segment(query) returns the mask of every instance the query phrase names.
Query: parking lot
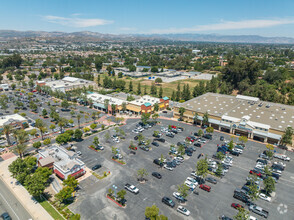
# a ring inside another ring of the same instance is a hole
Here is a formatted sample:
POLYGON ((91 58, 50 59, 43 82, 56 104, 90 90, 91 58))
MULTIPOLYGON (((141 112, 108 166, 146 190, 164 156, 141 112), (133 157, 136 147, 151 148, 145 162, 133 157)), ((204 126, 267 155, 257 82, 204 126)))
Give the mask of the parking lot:
MULTIPOLYGON (((111 171, 111 175, 105 179, 99 180, 92 176, 80 183, 81 189, 78 193, 77 201, 69 207, 75 212, 81 213, 82 219, 144 219, 144 215, 145 207, 155 204, 160 209, 160 213, 165 215, 170 219, 214 219, 223 214, 232 218, 238 211, 232 208, 230 204, 234 202, 242 204, 242 202, 233 198, 233 192, 235 188, 241 188, 245 183, 250 170, 255 166, 258 154, 265 150, 265 145, 256 142, 248 141, 245 149, 242 155, 234 159, 233 165, 222 179, 218 179, 217 185, 206 183, 213 188, 210 193, 197 188, 199 195, 196 195, 191 192, 187 197, 187 201, 184 205, 191 213, 190 217, 186 217, 176 211, 176 208, 180 203, 171 195, 177 191, 177 186, 183 183, 194 169, 197 162, 197 157, 201 152, 209 158, 216 152, 216 145, 222 143, 219 136, 223 136, 229 141, 230 136, 222 133, 214 132, 213 139, 194 152, 192 157, 186 157, 185 162, 178 166, 172 171, 159 167, 153 163, 154 159, 159 158, 162 153, 165 158, 169 157, 168 153, 171 145, 183 140, 189 135, 199 130, 197 127, 167 120, 160 120, 161 124, 144 131, 141 133, 148 139, 153 140, 152 134, 154 130, 160 131, 161 126, 166 127, 170 124, 183 127, 184 132, 176 134, 174 138, 163 136, 166 140, 165 144, 159 142, 159 147, 152 146, 152 149, 148 152, 138 149, 136 155, 130 154, 129 145, 131 140, 136 143, 133 138, 136 134, 131 132, 139 121, 138 119, 129 119, 126 125, 122 127, 127 135, 126 140, 116 143, 111 141, 107 144, 105 140, 105 131, 98 134, 100 142, 106 149, 100 152, 96 152, 88 148, 92 143, 94 137, 89 138, 77 144, 78 150, 82 152, 81 158, 89 168, 96 164, 102 164, 102 169, 95 172, 111 171), (127 182, 136 186, 141 190, 137 196, 127 191, 126 197, 127 203, 127 208, 121 208, 111 201, 106 198, 106 191, 114 185, 117 186, 117 191, 122 190, 127 182), (127 165, 121 165, 111 159, 112 154, 111 149, 112 146, 119 147, 127 165), (139 183, 137 180, 137 169, 145 168, 149 174, 147 183, 139 183), (161 202, 163 196, 169 197, 176 203, 176 207, 172 209, 161 202), (157 179, 150 175, 155 171, 159 172, 163 176, 162 179, 157 179)), ((293 162, 287 162, 287 166, 276 186, 276 194, 270 203, 259 199, 258 198, 255 203, 270 212, 268 219, 292 219, 294 203, 294 196, 291 192, 293 191, 294 167, 293 162)), ((287 152, 288 156, 294 159, 293 152, 287 152)), ((250 215, 254 216, 260 219, 261 217, 250 212, 250 215)), ((285 153, 282 149, 277 149, 279 153, 285 153)), ((110 130, 111 135, 116 132, 110 130)))

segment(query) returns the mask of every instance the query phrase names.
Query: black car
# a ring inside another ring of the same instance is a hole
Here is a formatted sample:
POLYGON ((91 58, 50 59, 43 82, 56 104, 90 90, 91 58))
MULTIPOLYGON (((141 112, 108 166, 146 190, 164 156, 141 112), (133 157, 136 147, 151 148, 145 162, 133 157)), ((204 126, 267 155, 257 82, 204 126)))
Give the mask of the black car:
POLYGON ((194 143, 194 146, 199 147, 201 148, 201 144, 199 143, 194 143))
POLYGON ((149 147, 142 145, 140 145, 139 148, 145 151, 149 151, 149 147))
POLYGON ((194 136, 199 136, 197 132, 196 133, 195 131, 194 136))
POLYGON ((158 141, 164 143, 165 143, 165 139, 163 138, 156 138, 152 141, 158 141))
POLYGON ((256 163, 257 162, 259 162, 265 165, 269 164, 268 163, 268 161, 264 159, 257 159, 256 163))
POLYGON ((92 167, 92 169, 93 171, 98 169, 102 167, 100 164, 96 164, 96 165, 92 167))
POLYGON ((282 165, 274 164, 272 166, 273 170, 274 169, 282 171, 284 170, 284 167, 282 165))
POLYGON ((205 179, 199 176, 194 177, 194 179, 200 184, 205 184, 206 180, 205 182, 205 179))
POLYGON ((217 183, 217 180, 213 178, 209 177, 208 176, 205 180, 205 181, 215 184, 217 183))
POLYGON ((206 134, 202 136, 206 139, 212 140, 212 135, 210 134, 206 134))
POLYGON ((161 179, 162 177, 160 173, 156 172, 152 172, 152 176, 156 177, 157 179, 161 179))
POLYGON ((136 136, 135 135, 134 140, 138 140, 138 136, 136 136))
POLYGON ((221 136, 220 139, 220 141, 224 141, 224 136, 221 136))
POLYGON ((162 168, 163 164, 159 159, 154 159, 153 163, 155 163, 157 165, 161 166, 162 168))
POLYGON ((177 164, 173 161, 170 161, 165 164, 169 167, 175 168, 177 164))
POLYGON ((152 142, 151 144, 157 147, 160 145, 156 142, 152 142))
POLYGON ((1 216, 3 220, 11 220, 11 219, 10 215, 6 212, 1 215, 1 216))
POLYGON ((177 146, 184 145, 182 146, 186 147, 186 143, 184 142, 179 142, 178 141, 177 146))
POLYGON ((171 199, 167 197, 163 197, 162 200, 162 202, 169 206, 173 208, 175 205, 175 204, 171 199))
POLYGON ((240 154, 240 152, 232 150, 229 150, 230 154, 235 156, 239 156, 240 154))
POLYGON ((175 134, 179 133, 178 132, 176 129, 172 128, 171 130, 170 128, 170 132, 173 132, 175 134))
POLYGON ((188 156, 192 156, 193 155, 193 151, 187 150, 185 150, 185 152, 187 155, 188 156))

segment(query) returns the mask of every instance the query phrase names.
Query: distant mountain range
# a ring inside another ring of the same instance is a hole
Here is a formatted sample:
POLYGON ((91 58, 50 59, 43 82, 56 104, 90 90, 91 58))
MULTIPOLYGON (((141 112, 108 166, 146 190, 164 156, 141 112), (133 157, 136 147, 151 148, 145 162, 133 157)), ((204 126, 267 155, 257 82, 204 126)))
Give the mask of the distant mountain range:
POLYGON ((108 41, 106 40, 115 41, 129 41, 138 40, 136 41, 145 40, 160 40, 183 41, 208 42, 240 43, 257 43, 280 44, 294 44, 294 38, 286 37, 266 37, 255 35, 228 35, 206 34, 153 34, 149 35, 139 34, 120 35, 110 34, 104 34, 96 32, 85 31, 79 32, 73 32, 69 33, 63 32, 57 32, 35 31, 24 31, 4 30, 0 30, 0 39, 3 40, 19 39, 24 38, 54 38, 56 39, 61 38, 68 41, 72 40, 99 41, 108 41))

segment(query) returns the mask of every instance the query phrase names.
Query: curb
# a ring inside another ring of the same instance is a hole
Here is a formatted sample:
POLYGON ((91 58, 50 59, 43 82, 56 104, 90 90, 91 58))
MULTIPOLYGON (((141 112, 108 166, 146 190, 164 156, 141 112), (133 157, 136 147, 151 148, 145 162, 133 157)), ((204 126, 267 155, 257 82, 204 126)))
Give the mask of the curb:
POLYGON ((122 165, 126 165, 126 163, 124 164, 116 160, 111 158, 112 160, 122 165))
POLYGON ((109 199, 122 208, 124 208, 122 205, 117 202, 107 195, 105 196, 109 199))

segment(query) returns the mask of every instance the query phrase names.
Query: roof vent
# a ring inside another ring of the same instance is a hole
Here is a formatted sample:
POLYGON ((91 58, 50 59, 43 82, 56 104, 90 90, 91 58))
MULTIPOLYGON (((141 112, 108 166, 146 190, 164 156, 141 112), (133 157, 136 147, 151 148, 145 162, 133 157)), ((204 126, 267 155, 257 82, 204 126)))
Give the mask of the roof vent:
POLYGON ((258 116, 257 114, 256 118, 260 118, 259 114, 258 116))

